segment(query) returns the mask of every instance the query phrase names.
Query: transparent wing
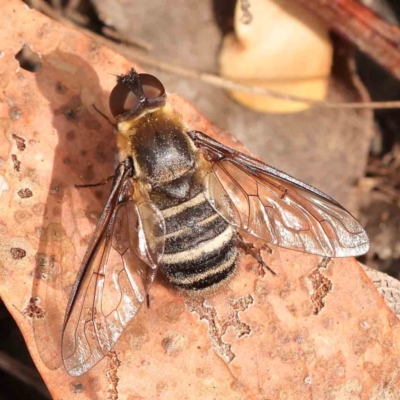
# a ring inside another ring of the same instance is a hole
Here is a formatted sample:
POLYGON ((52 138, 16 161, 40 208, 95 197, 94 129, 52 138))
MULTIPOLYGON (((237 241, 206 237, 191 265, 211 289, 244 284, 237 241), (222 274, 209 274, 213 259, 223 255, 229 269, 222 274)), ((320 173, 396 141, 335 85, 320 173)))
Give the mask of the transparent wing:
POLYGON ((227 147, 201 133, 189 133, 198 147, 203 149, 206 157, 211 163, 210 171, 205 178, 206 197, 219 214, 225 218, 230 224, 272 244, 291 249, 324 256, 335 257, 356 256, 367 253, 369 246, 369 240, 364 230, 354 217, 334 200, 318 190, 251 157, 227 147))
POLYGON ((135 248, 138 255, 144 261, 153 269, 160 264, 164 251, 165 239, 164 237, 166 228, 164 218, 160 210, 151 201, 146 201, 134 206, 133 207, 133 202, 131 208, 134 207, 128 214, 130 220, 129 225, 131 227, 138 225, 137 232, 131 232, 131 237, 133 248, 135 248))
POLYGON ((62 364, 60 351, 61 341, 61 335, 63 324, 63 315, 62 311, 67 301, 67 297, 64 293, 62 283, 62 268, 64 255, 66 244, 60 239, 58 235, 52 235, 60 225, 52 224, 45 227, 45 234, 40 239, 38 252, 35 257, 36 267, 33 281, 32 296, 27 307, 23 311, 25 315, 32 317, 32 324, 34 332, 36 345, 38 351, 44 364, 51 370, 58 369, 62 364))
POLYGON ((94 238, 86 254, 71 297, 65 320, 62 344, 62 354, 64 365, 68 373, 73 376, 82 375, 108 354, 130 322, 134 318, 145 299, 156 271, 158 263, 162 256, 164 249, 165 224, 160 213, 152 203, 144 202, 139 205, 126 199, 123 194, 128 192, 129 181, 119 183, 120 188, 113 191, 94 234, 94 238), (157 237, 157 245, 151 243, 152 237, 157 237))

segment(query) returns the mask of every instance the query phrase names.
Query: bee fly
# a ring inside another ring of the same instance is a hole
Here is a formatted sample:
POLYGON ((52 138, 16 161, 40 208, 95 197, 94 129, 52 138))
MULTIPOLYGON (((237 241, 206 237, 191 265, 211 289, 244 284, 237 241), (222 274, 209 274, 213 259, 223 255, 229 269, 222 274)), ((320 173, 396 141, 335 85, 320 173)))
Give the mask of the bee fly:
POLYGON ((336 257, 358 256, 367 252, 369 245, 368 237, 355 218, 333 199, 316 189, 247 155, 234 150, 187 126, 179 114, 168 105, 165 89, 157 78, 148 74, 139 74, 132 68, 127 75, 118 76, 117 83, 110 96, 110 109, 117 122, 118 144, 122 161, 116 169, 111 192, 83 260, 68 303, 63 332, 62 354, 65 367, 70 376, 78 376, 89 370, 109 352, 145 300, 158 269, 162 270, 173 286, 189 292, 214 291, 233 276, 236 268, 241 230, 269 243, 290 249, 323 256, 336 257))

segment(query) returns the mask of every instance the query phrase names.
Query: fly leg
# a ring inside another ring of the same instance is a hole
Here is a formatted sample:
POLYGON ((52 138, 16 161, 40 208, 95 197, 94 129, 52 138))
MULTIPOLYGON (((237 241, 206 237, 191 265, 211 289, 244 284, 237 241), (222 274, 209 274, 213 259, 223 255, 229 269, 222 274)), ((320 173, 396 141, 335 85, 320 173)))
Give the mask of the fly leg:
POLYGON ((263 276, 265 275, 265 270, 269 270, 272 274, 276 276, 276 274, 263 260, 260 254, 261 250, 266 250, 270 253, 272 253, 272 251, 266 244, 265 247, 259 249, 255 247, 252 243, 246 243, 242 237, 238 232, 237 234, 237 245, 244 250, 245 253, 252 256, 258 263, 260 268, 260 275, 263 276))
POLYGON ((149 297, 150 288, 155 278, 156 274, 158 268, 155 265, 154 268, 151 268, 151 267, 147 269, 145 280, 145 284, 146 300, 147 308, 150 308, 150 295, 149 297))
POLYGON ((105 185, 114 179, 114 175, 113 175, 106 178, 99 182, 91 184, 83 184, 81 185, 75 184, 75 188, 79 189, 81 188, 85 188, 103 186, 105 185))
POLYGON ((96 111, 113 127, 115 127, 115 124, 102 112, 97 108, 95 104, 92 104, 92 105, 95 110, 96 111))
MULTIPOLYGON (((133 158, 129 157, 120 163, 116 170, 116 173, 123 165, 128 171, 126 176, 132 178, 134 173, 133 158)), ((117 176, 118 178, 118 173, 115 175, 113 175, 106 178, 99 182, 93 184, 89 184, 75 185, 75 188, 83 188, 96 187, 105 185, 111 181, 113 181, 117 176)))

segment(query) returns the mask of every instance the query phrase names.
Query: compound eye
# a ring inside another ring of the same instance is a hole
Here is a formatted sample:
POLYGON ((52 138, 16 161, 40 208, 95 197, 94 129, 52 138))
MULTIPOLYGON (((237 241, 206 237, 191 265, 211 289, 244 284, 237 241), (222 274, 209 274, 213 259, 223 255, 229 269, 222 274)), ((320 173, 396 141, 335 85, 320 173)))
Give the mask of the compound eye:
POLYGON ((136 75, 132 75, 121 76, 121 82, 118 83, 110 93, 109 106, 112 114, 115 118, 120 115, 136 107, 140 103, 142 103, 142 107, 151 107, 163 101, 165 96, 165 89, 162 83, 157 78, 152 75, 144 73, 137 75, 135 71, 136 75))
POLYGON ((138 99, 132 91, 131 91, 125 86, 121 83, 118 83, 110 93, 109 104, 110 109, 113 116, 116 117, 121 114, 135 107, 139 103, 138 99))
POLYGON ((132 91, 131 91, 125 86, 121 83, 118 83, 110 93, 109 104, 110 110, 113 116, 116 117, 121 114, 135 107, 139 103, 138 99, 132 91))
POLYGON ((154 76, 149 74, 143 73, 139 75, 140 79, 145 97, 149 99, 152 99, 160 97, 164 95, 165 93, 165 89, 162 83, 154 76))

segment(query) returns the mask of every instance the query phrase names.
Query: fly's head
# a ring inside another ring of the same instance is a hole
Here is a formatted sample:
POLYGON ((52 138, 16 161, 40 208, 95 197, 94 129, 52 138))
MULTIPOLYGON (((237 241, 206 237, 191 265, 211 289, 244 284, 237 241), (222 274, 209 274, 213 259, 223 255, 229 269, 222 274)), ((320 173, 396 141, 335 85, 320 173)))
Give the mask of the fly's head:
POLYGON ((165 106, 167 97, 164 86, 157 78, 152 75, 144 73, 138 74, 136 70, 132 68, 127 75, 117 75, 117 84, 112 91, 110 95, 109 105, 112 115, 116 118, 118 125, 126 123, 132 124, 147 113, 155 111, 165 106))

